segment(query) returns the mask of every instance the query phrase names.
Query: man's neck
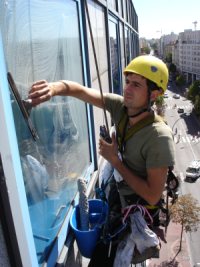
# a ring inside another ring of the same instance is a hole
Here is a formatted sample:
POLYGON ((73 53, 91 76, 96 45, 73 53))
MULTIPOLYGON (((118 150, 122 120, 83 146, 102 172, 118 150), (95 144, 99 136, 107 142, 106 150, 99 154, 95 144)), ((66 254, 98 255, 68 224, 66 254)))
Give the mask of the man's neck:
POLYGON ((151 114, 152 114, 152 110, 151 112, 146 111, 142 113, 135 117, 129 117, 129 125, 132 126, 133 126, 138 122, 147 117, 151 114))

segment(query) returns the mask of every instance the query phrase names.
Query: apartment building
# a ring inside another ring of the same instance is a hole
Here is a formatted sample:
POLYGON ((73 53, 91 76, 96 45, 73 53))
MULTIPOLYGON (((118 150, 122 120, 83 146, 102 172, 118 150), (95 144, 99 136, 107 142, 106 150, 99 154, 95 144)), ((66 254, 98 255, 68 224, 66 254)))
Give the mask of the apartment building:
POLYGON ((160 54, 163 58, 167 58, 165 57, 170 53, 172 53, 172 51, 174 44, 178 38, 178 35, 172 32, 172 33, 167 35, 163 35, 160 40, 160 49, 159 47, 160 54))
POLYGON ((180 71, 185 75, 188 82, 192 82, 196 80, 200 79, 200 30, 196 31, 192 31, 191 29, 189 30, 184 30, 184 32, 179 33, 178 44, 177 48, 178 50, 178 64, 177 66, 180 71))

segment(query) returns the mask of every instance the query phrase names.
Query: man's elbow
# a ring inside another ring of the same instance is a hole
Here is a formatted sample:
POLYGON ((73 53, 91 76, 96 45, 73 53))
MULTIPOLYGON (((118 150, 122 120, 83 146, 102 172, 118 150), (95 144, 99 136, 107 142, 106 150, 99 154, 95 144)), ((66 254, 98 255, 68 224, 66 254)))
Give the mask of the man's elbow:
POLYGON ((153 195, 152 196, 148 196, 146 199, 146 200, 148 203, 148 204, 153 206, 158 204, 161 198, 161 196, 157 196, 153 195))

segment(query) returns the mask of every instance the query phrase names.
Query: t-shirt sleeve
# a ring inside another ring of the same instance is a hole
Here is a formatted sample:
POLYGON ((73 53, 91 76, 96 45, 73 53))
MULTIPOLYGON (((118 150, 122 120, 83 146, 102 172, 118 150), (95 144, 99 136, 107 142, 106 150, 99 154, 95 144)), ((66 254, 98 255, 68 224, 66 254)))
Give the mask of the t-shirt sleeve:
POLYGON ((123 107, 123 97, 119 95, 115 94, 107 93, 105 94, 104 95, 105 107, 107 111, 111 114, 112 119, 114 123, 118 123, 119 119, 121 118, 121 114, 123 107))
POLYGON ((145 148, 146 158, 146 167, 147 169, 152 168, 169 166, 173 166, 175 163, 175 152, 174 143, 170 128, 168 128, 168 125, 161 130, 162 131, 156 132, 156 138, 150 138, 149 142, 147 143, 145 148))

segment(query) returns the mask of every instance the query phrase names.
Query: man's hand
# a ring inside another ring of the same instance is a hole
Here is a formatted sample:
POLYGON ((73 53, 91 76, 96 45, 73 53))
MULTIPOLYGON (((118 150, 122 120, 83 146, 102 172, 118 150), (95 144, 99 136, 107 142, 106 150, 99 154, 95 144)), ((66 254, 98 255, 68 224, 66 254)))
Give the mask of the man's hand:
POLYGON ((32 103, 32 106, 36 106, 39 104, 49 100, 55 93, 54 91, 55 89, 54 85, 52 83, 48 83, 48 82, 44 80, 40 80, 40 81, 35 82, 31 87, 28 98, 31 99, 32 103))
POLYGON ((115 133, 113 133, 112 136, 112 143, 109 143, 107 142, 102 138, 99 139, 99 154, 102 156, 111 163, 112 166, 115 167, 115 164, 120 161, 119 157, 118 156, 118 148, 115 136, 115 133))

